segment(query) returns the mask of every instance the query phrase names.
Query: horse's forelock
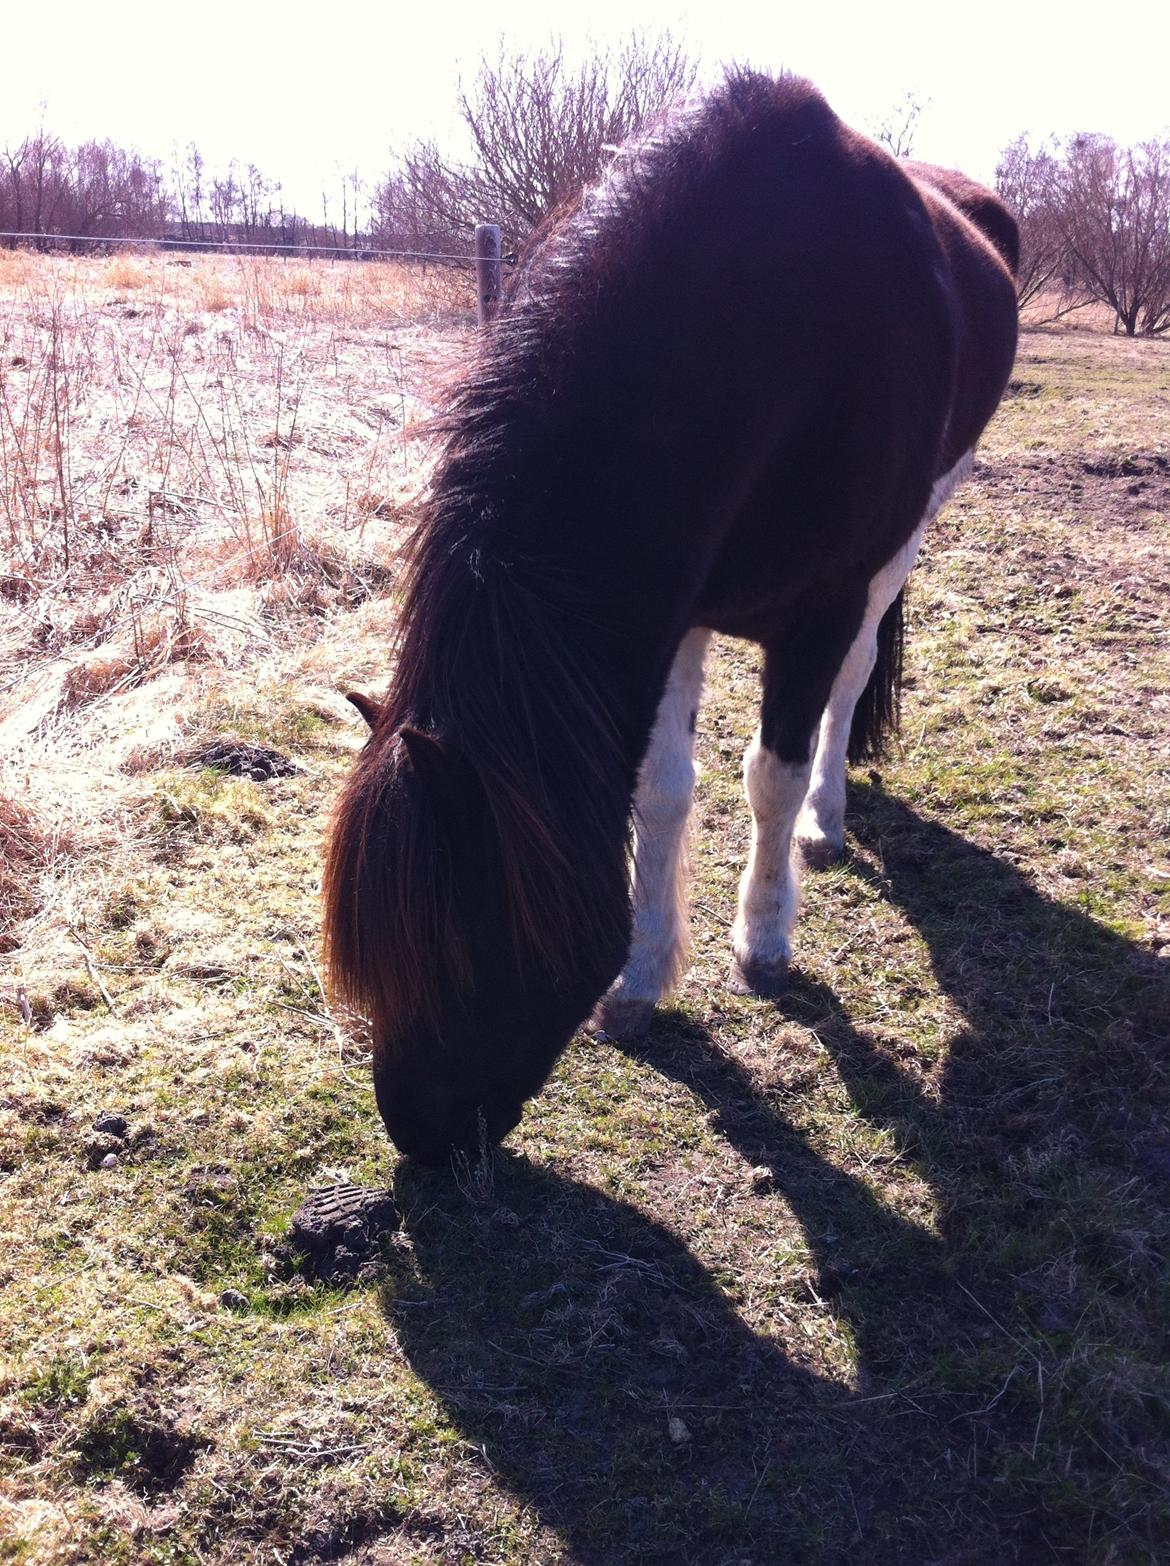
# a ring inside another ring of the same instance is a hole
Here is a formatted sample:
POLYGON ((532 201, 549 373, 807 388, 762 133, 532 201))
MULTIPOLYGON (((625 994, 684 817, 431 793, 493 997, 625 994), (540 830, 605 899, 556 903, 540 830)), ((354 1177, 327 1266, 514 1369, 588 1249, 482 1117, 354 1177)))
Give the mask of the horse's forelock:
MULTIPOLYGON (((325 951, 331 989, 338 999, 370 1020, 381 1049, 416 1023, 438 1032, 470 987, 471 955, 458 919, 455 878, 460 869, 451 834, 462 788, 470 805, 473 785, 489 840, 482 847, 499 855, 498 959, 521 980, 541 976, 555 983, 585 946, 613 941, 614 910, 597 901, 594 887, 576 875, 566 846, 605 840, 612 829, 590 800, 603 757, 586 742, 594 723, 580 736, 570 720, 562 725, 559 767, 573 770, 580 784, 572 814, 556 808, 539 783, 540 758, 530 742, 523 700, 517 700, 515 722, 466 722, 461 740, 449 747, 450 791, 420 773, 390 722, 371 738, 337 805, 324 878, 325 951)), ((485 711, 487 692, 474 681, 460 692, 464 714, 485 711)), ((575 671, 566 668, 559 688, 571 711, 575 671)), ((395 684, 401 691, 404 674, 401 664, 395 684)))
POLYGON ((372 739, 343 790, 336 809, 323 882, 325 955, 331 990, 336 998, 370 1020, 380 1047, 415 1022, 436 1016, 443 996, 448 1006, 465 985, 468 965, 452 915, 453 888, 449 855, 440 852, 441 822, 435 806, 409 776, 412 764, 392 729, 372 739))

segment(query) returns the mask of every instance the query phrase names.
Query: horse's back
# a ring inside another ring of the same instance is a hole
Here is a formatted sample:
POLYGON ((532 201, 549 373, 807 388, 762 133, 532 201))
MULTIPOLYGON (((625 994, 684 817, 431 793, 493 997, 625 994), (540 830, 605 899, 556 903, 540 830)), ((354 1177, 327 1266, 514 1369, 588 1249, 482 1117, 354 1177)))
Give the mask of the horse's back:
POLYGON ((871 141, 846 127, 809 83, 743 73, 622 152, 598 187, 534 246, 462 405, 459 488, 469 494, 477 487, 476 464, 522 463, 533 478, 509 507, 510 532, 544 537, 552 525, 574 535, 577 562, 609 577, 614 619, 641 624, 654 640, 667 613, 758 636, 767 603, 777 612, 828 575, 871 570, 900 548, 917 524, 936 478, 953 464, 952 443, 968 448, 995 406, 1011 356, 1010 331, 989 324, 1015 307, 1008 269, 966 218, 871 141), (979 343, 995 334, 1004 352, 979 356, 979 343), (643 596, 650 579, 660 587, 655 614, 643 596), (629 593, 611 571, 620 559, 629 593))
POLYGON ((974 445, 999 402, 1013 362, 1016 345, 1017 309, 1014 276, 1019 256, 1019 233, 1014 217, 994 193, 959 172, 919 163, 902 165, 919 190, 946 263, 958 341, 956 384, 946 445, 939 464, 943 471, 974 445))

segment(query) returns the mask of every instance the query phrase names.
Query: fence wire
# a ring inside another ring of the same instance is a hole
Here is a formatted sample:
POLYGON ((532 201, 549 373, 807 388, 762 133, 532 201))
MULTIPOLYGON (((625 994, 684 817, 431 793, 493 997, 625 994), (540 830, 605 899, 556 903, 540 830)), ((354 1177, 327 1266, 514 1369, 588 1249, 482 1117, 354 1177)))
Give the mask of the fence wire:
MULTIPOLYGON (((362 259, 380 259, 385 258, 441 261, 474 266, 476 261, 474 254, 394 250, 365 246, 320 245, 242 240, 181 240, 155 237, 105 236, 0 231, 0 240, 76 243, 94 246, 137 245, 178 252, 194 249, 207 249, 229 254, 277 252, 287 255, 322 254, 335 258, 362 259)), ((508 255, 501 258, 507 265, 514 262, 515 257, 508 255)))

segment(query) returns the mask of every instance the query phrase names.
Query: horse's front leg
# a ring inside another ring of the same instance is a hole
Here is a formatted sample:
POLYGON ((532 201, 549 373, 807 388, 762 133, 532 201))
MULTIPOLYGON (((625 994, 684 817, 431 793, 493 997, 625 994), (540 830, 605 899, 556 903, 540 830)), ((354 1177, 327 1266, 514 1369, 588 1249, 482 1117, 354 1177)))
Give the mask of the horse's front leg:
POLYGON ((646 1030, 656 1004, 674 985, 684 965, 686 950, 686 835, 695 778, 693 755, 696 716, 702 688, 704 658, 710 632, 695 628, 680 643, 640 772, 635 803, 635 845, 633 867, 633 919, 630 951, 622 973, 596 1007, 588 1026, 616 1037, 634 1037, 646 1030))
POLYGON ((792 854, 795 823, 807 790, 811 768, 806 754, 805 760, 782 758, 765 745, 758 729, 743 759, 745 791, 752 814, 752 833, 748 862, 740 882, 737 913, 732 932, 733 962, 729 983, 739 993, 771 994, 784 982, 792 952, 791 934, 798 906, 798 877, 792 854))

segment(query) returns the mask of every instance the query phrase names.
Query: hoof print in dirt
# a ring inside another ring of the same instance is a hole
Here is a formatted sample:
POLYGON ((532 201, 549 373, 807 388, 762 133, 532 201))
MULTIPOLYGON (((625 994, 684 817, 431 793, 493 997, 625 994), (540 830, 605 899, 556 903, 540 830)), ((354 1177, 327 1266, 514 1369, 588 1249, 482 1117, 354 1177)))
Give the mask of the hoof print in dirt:
POLYGON ((382 1275, 381 1239, 397 1216, 394 1203, 389 1191, 345 1183, 312 1192, 291 1220, 290 1243, 304 1258, 299 1269, 302 1275, 330 1285, 373 1281, 382 1275))
POLYGON ((260 782, 296 774, 300 769, 290 758, 271 748, 227 737, 223 737, 204 742, 185 751, 180 759, 184 765, 219 771, 233 776, 244 777, 260 782))

